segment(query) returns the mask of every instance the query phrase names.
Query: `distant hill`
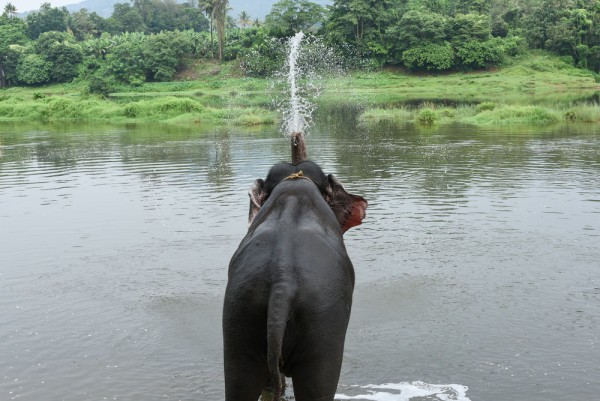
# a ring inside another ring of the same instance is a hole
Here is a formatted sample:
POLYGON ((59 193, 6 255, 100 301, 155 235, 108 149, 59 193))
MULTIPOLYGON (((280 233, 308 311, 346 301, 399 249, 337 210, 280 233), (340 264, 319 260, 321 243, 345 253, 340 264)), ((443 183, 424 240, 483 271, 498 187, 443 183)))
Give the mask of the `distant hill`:
MULTIPOLYGON (((263 20, 270 11, 272 7, 278 0, 229 0, 230 5, 230 9, 229 13, 236 21, 241 11, 245 11, 250 15, 253 20, 257 18, 263 20)), ((83 8, 87 9, 90 13, 95 12, 103 17, 110 17, 113 11, 114 4, 121 3, 128 3, 128 0, 85 0, 78 3, 69 4, 65 6, 69 12, 77 11, 83 8)), ((323 5, 329 5, 333 3, 333 0, 311 0, 315 3, 323 5)), ((28 13, 24 13, 20 15, 25 15, 28 13)))
POLYGON ((121 3, 130 3, 126 0, 85 0, 78 3, 70 4, 65 6, 70 13, 77 11, 83 8, 87 9, 89 13, 95 12, 99 15, 106 18, 111 16, 114 8, 114 4, 121 3))
MULTIPOLYGON (((280 0, 229 0, 230 8, 229 15, 236 19, 241 11, 246 11, 251 16, 252 20, 257 19, 263 20, 267 14, 271 11, 272 6, 280 0)), ((310 0, 313 2, 324 6, 333 4, 333 0, 310 0)))
POLYGON ((114 8, 114 4, 121 3, 130 3, 126 0, 85 0, 78 3, 70 4, 65 6, 68 11, 72 13, 79 10, 84 8, 88 10, 88 12, 95 12, 99 15, 106 18, 111 16, 114 8))

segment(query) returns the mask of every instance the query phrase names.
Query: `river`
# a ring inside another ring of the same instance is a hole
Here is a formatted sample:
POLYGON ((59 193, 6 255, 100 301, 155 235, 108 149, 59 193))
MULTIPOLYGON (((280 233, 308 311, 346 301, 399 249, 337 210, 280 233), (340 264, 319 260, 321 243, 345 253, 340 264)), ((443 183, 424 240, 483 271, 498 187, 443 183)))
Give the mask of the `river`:
MULTIPOLYGON (((349 191, 365 197, 370 203, 364 224, 347 232, 344 239, 356 271, 355 296, 337 399, 502 401, 509 400, 590 400, 600 393, 600 129, 591 126, 505 131, 458 126, 421 130, 411 126, 364 126, 355 121, 356 109, 333 109, 319 113, 308 139, 309 157, 341 180, 349 191)), ((218 401, 223 399, 222 343, 220 317, 229 260, 247 228, 248 190, 254 179, 264 177, 272 164, 289 159, 289 143, 274 126, 257 130, 163 126, 24 125, 4 123, 0 131, 0 400, 195 400, 218 401)))

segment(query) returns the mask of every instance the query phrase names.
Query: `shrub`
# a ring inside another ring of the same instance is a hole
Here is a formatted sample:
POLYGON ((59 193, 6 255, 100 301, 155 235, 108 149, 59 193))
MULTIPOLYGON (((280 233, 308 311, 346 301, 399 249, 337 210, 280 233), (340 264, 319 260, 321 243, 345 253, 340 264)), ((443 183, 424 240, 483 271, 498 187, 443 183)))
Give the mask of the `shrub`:
POLYGON ((407 67, 413 70, 435 70, 439 71, 448 70, 452 68, 454 64, 454 52, 451 46, 447 43, 442 45, 430 43, 429 44, 418 46, 405 51, 402 55, 402 60, 407 67))
POLYGON ((22 83, 31 85, 35 85, 47 83, 50 81, 52 64, 46 61, 40 56, 36 54, 29 54, 20 58, 17 67, 17 80, 22 83))
POLYGON ((456 49, 456 55, 462 67, 468 69, 475 69, 488 68, 500 64, 503 57, 503 50, 501 46, 502 40, 489 40, 484 42, 473 40, 460 44, 456 49))
POLYGON ((480 113, 473 117, 473 122, 482 125, 505 125, 547 126, 560 122, 561 116, 557 113, 544 107, 534 106, 502 106, 491 110, 480 113))
POLYGON ((112 90, 112 84, 111 79, 107 77, 102 73, 98 73, 91 76, 88 81, 88 89, 89 93, 97 94, 102 96, 107 97, 112 90))
POLYGON ((437 119, 437 117, 436 113, 432 109, 426 108, 420 111, 417 116, 416 120, 418 124, 424 126, 429 127, 434 125, 437 119))
POLYGON ((528 49, 527 45, 527 41, 523 38, 519 36, 511 36, 511 37, 503 39, 503 53, 508 56, 512 57, 524 54, 526 53, 528 49))
POLYGON ((125 116, 130 118, 134 118, 138 116, 139 112, 139 108, 137 104, 129 104, 125 106, 124 113, 125 116))
POLYGON ((491 102, 481 102, 477 107, 477 112, 488 111, 494 110, 496 106, 495 103, 491 102))
POLYGON ((253 77, 265 77, 270 76, 281 69, 284 63, 285 57, 285 45, 280 41, 273 38, 269 38, 263 35, 257 38, 253 46, 242 54, 241 67, 245 75, 253 77))

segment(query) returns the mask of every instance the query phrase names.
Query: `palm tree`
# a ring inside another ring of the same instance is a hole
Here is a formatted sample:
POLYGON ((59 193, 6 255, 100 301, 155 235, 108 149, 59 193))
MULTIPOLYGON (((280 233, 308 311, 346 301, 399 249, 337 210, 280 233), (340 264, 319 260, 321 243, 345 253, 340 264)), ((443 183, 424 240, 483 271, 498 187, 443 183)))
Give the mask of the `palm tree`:
POLYGON ((225 41, 225 30, 227 18, 228 4, 228 0, 214 0, 214 10, 213 12, 215 17, 218 43, 219 60, 223 60, 223 56, 225 41))
POLYGON ((238 21, 241 28, 246 28, 252 25, 252 21, 250 16, 246 11, 242 11, 239 15, 238 21))
POLYGON ((209 20, 210 28, 209 27, 210 33, 210 50, 211 58, 214 58, 213 50, 214 46, 213 35, 213 25, 215 13, 215 4, 217 0, 203 0, 199 5, 207 16, 209 20))
POLYGON ((5 5, 3 16, 4 15, 9 17, 13 17, 16 16, 17 12, 17 10, 15 6, 11 3, 10 2, 5 5))

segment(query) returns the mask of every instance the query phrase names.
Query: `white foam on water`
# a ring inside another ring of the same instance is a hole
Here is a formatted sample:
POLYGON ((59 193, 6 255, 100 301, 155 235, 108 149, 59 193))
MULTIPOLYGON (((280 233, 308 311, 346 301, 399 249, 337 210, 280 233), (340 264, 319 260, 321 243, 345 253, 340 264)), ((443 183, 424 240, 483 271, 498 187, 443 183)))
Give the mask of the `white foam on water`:
POLYGON ((361 391, 366 390, 368 394, 349 395, 341 394, 336 394, 335 400, 362 400, 385 401, 408 401, 415 398, 430 400, 451 401, 472 401, 465 395, 469 387, 457 384, 430 384, 418 381, 413 382, 387 383, 389 384, 357 386, 361 391))

